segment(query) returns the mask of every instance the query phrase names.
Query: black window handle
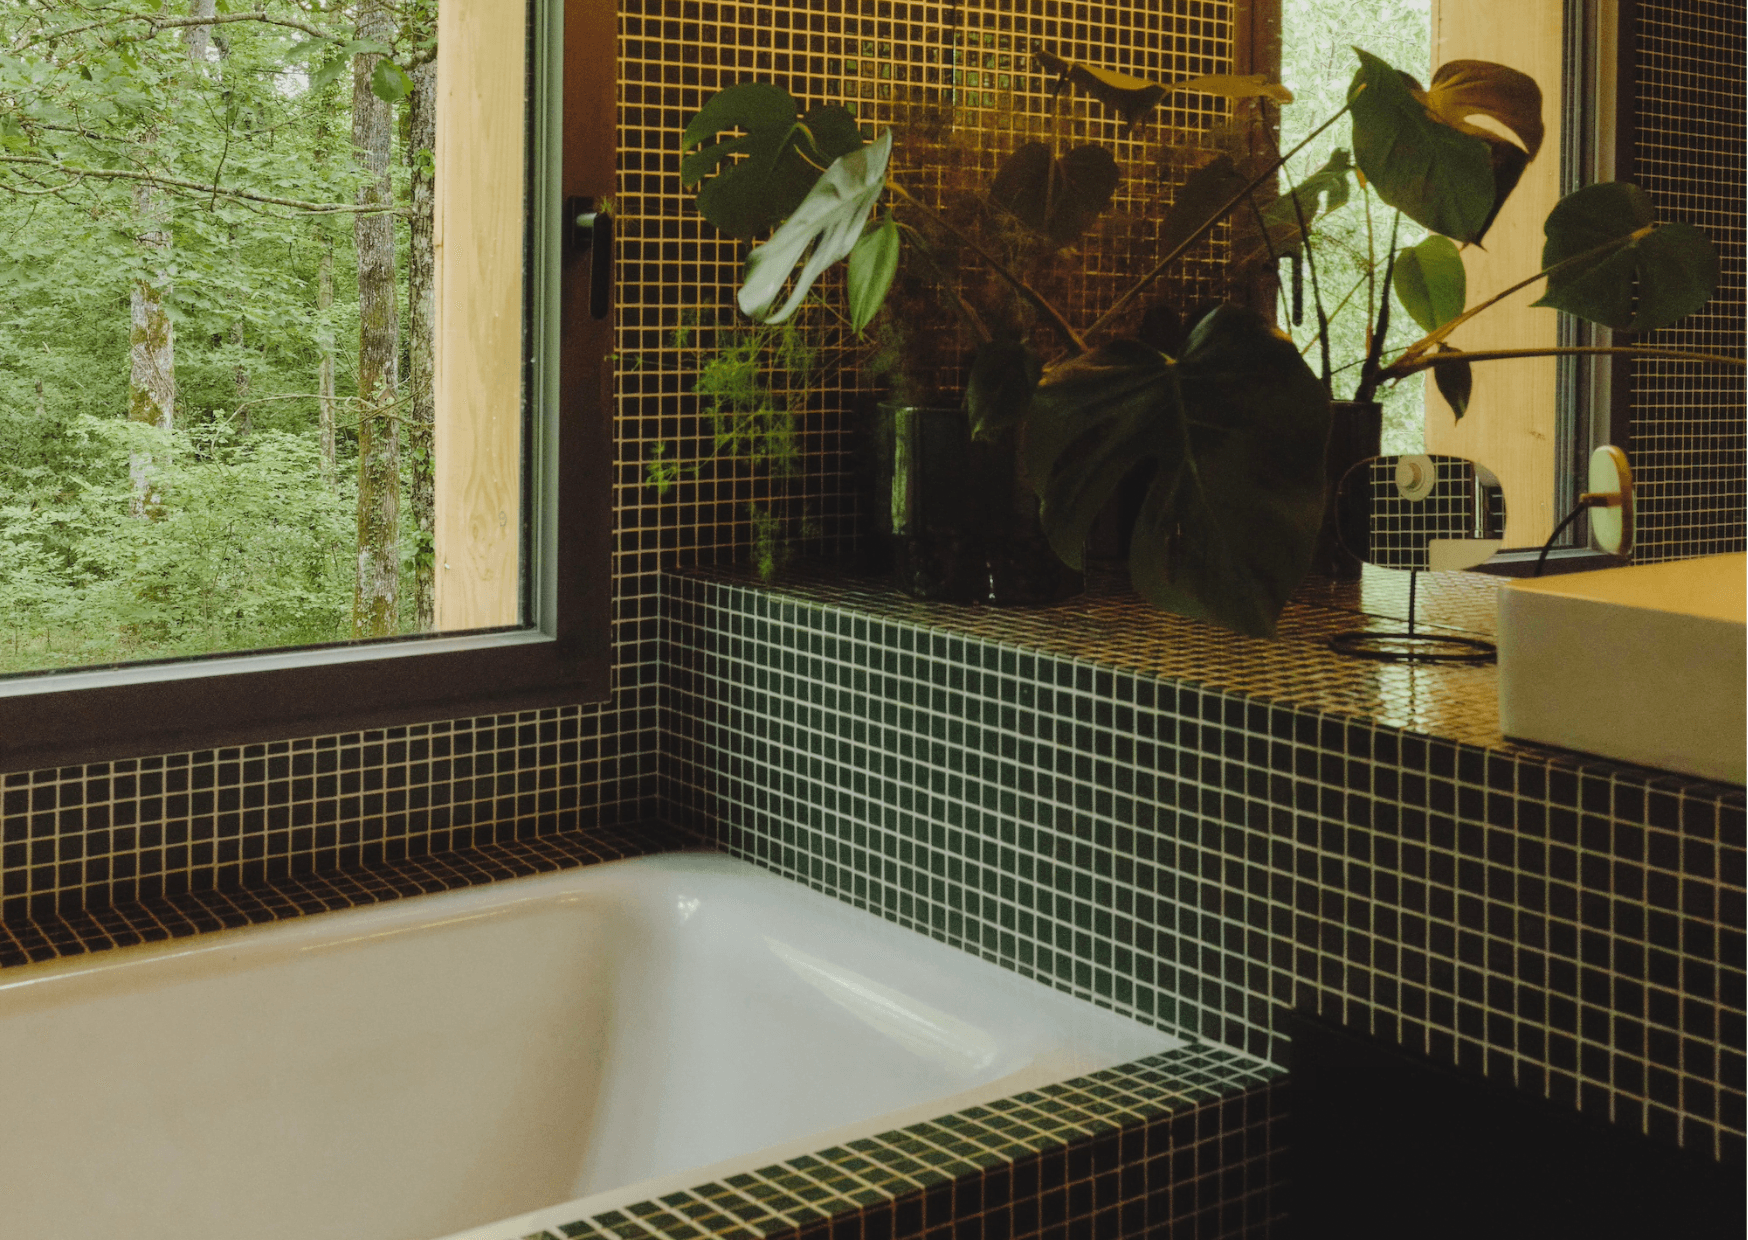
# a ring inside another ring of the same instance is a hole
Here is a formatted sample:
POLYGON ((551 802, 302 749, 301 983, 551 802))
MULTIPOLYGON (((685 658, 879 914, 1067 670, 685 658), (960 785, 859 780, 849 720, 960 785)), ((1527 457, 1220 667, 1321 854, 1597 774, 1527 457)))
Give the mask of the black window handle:
POLYGON ((614 252, 614 220, 610 206, 604 203, 598 206, 593 198, 574 197, 567 200, 566 209, 568 247, 573 257, 589 256, 590 274, 590 315, 596 319, 606 319, 611 307, 614 252))

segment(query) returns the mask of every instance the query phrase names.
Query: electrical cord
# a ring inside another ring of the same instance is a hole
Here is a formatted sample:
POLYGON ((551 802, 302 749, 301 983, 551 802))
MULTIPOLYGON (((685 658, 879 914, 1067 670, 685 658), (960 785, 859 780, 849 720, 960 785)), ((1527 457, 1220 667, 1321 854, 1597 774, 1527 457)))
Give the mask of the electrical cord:
POLYGON ((1548 556, 1554 545, 1579 515, 1592 508, 1609 506, 1609 497, 1605 494, 1588 494, 1580 495, 1578 504, 1556 527, 1541 549, 1531 577, 1538 578, 1542 575, 1548 556))

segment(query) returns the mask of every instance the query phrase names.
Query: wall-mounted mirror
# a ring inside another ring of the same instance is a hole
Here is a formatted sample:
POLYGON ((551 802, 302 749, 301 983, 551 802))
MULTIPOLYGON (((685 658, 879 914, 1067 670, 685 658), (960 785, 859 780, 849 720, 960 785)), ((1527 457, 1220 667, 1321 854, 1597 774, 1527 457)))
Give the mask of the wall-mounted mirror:
POLYGON ((1490 558, 1502 545, 1505 522, 1504 495, 1497 478, 1481 464, 1456 456, 1414 454, 1379 456, 1359 462, 1344 475, 1338 491, 1336 509, 1338 532, 1344 546, 1359 559, 1383 567, 1406 570, 1459 570, 1475 567, 1490 558))

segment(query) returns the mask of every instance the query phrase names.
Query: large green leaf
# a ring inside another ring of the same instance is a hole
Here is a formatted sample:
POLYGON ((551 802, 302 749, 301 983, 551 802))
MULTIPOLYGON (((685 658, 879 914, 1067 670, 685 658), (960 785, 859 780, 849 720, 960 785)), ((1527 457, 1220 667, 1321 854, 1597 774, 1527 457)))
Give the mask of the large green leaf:
POLYGON ((1354 157, 1361 172, 1383 200, 1432 231, 1468 244, 1481 241, 1523 166, 1499 150, 1500 167, 1495 168, 1496 149, 1506 147, 1524 156, 1513 144, 1472 124, 1459 128, 1434 113, 1415 80, 1366 52, 1356 49, 1361 62, 1351 87, 1354 157))
POLYGON ((1399 301, 1422 330, 1430 333, 1461 314, 1466 307, 1466 272, 1461 256, 1454 242, 1434 234, 1415 246, 1404 249, 1397 254, 1391 282, 1399 301))
POLYGON ((1043 70, 1057 75, 1059 86, 1073 83, 1113 110, 1123 115, 1127 124, 1133 127, 1167 95, 1182 93, 1205 94, 1231 99, 1266 98, 1278 104, 1292 103, 1294 96, 1289 89, 1261 74, 1209 74, 1182 80, 1169 86, 1147 79, 1096 66, 1072 62, 1040 47, 1034 51, 1034 59, 1043 70))
POLYGON ((864 233, 851 250, 846 279, 846 297, 851 313, 852 328, 859 334, 879 310, 895 277, 900 255, 900 233, 896 222, 889 214, 879 228, 864 233))
POLYGON ((1091 527, 1125 478, 1138 468, 1148 473, 1146 494, 1131 537, 1130 571, 1134 588, 1157 607, 1260 636, 1272 636, 1279 612, 1309 567, 1323 510, 1323 459, 1329 424, 1328 400, 1294 345, 1252 311, 1224 305, 1198 323, 1178 361, 1136 341, 1119 341, 1064 363, 1045 376, 1024 417, 1026 467, 1041 500, 1040 515, 1052 546, 1068 564, 1079 567, 1091 527))
POLYGON ((1704 306, 1715 294, 1718 278, 1718 257, 1712 242, 1698 228, 1681 222, 1658 224, 1648 195, 1630 182, 1607 182, 1585 187, 1562 199, 1546 219, 1543 269, 1568 260, 1573 264, 1549 275, 1543 297, 1535 302, 1617 330, 1646 331, 1669 326, 1704 306), (1597 249, 1602 251, 1587 258, 1579 257, 1597 249))
POLYGON ((377 98, 392 105, 400 102, 410 94, 414 86, 411 76, 397 64, 386 58, 377 62, 371 76, 370 89, 377 98))
POLYGON ((1295 101, 1292 91, 1262 74, 1215 74, 1195 77, 1174 83, 1169 89, 1170 93, 1198 93, 1233 99, 1264 98, 1282 105, 1295 101))
POLYGON ((711 97, 689 123, 682 138, 681 184, 690 186, 715 173, 699 192, 698 207, 707 220, 729 236, 748 239, 778 224, 798 207, 818 180, 821 168, 863 145, 856 119, 838 105, 822 105, 799 117, 799 106, 789 93, 767 83, 749 82, 728 88, 711 97), (738 129, 744 132, 719 142, 711 141, 718 133, 738 129))
POLYGON ((985 343, 977 350, 967 382, 965 404, 972 435, 977 440, 992 441, 1002 438, 1018 424, 1031 400, 1042 373, 1041 361, 1032 349, 1021 341, 1001 339, 985 343))
POLYGON ((742 311, 757 321, 782 322, 792 313, 820 275, 832 264, 850 255, 862 234, 867 218, 885 185, 885 174, 892 146, 892 130, 887 130, 873 143, 836 159, 770 239, 750 254, 738 300, 742 311), (787 301, 773 314, 772 308, 797 267, 801 267, 787 301))
POLYGON ((999 206, 1015 215, 1029 228, 1047 237, 1059 247, 1073 243, 1090 227, 1109 204, 1122 176, 1110 152, 1098 146, 1080 146, 1058 160, 1048 144, 1030 141, 1020 146, 1003 162, 991 184, 990 197, 999 206))
POLYGON ((1441 395, 1452 409, 1455 421, 1460 421, 1465 415, 1471 399, 1473 386, 1472 364, 1462 358, 1460 350, 1441 342, 1436 349, 1437 355, 1451 355, 1452 360, 1443 362, 1433 368, 1434 380, 1441 395))

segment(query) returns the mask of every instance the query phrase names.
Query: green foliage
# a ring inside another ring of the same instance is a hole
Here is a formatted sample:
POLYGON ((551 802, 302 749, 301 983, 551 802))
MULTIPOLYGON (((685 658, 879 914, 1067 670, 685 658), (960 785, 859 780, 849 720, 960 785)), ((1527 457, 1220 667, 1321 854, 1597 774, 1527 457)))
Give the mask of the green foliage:
MULTIPOLYGON (((360 186, 350 142, 351 57, 364 52, 402 60, 431 41, 431 5, 404 5, 396 45, 352 41, 350 9, 271 0, 228 11, 263 15, 214 27, 206 60, 192 61, 183 28, 156 31, 131 15, 169 13, 151 0, 46 0, 0 7, 0 152, 13 162, 0 163, 0 672, 345 639, 355 568, 352 401, 357 334, 357 276, 349 208, 360 186), (160 290, 175 331, 175 431, 128 424, 130 295, 141 282, 160 290), (323 339, 333 342, 339 415, 337 481, 322 481, 316 393, 323 339), (132 469, 149 461, 154 501, 136 516, 132 469), (330 253, 334 304, 317 310, 318 273, 330 253), (324 39, 273 22, 274 18, 324 29, 324 39), (168 245, 146 247, 139 238, 156 228, 168 245), (265 199, 332 207, 315 213, 265 199)), ((409 570, 419 551, 407 521, 403 551, 409 570)))
POLYGON ((1424 331, 1432 332, 1458 316, 1466 307, 1466 272, 1455 244, 1445 237, 1434 235, 1415 246, 1406 247, 1397 254, 1392 276, 1392 287, 1401 305, 1424 331))
POLYGON ((348 484, 333 493, 321 482, 315 446, 307 436, 268 430, 239 440, 226 424, 211 424, 200 433, 170 432, 128 421, 82 416, 74 421, 56 467, 13 472, 14 485, 0 515, 0 671, 338 641, 349 636, 354 533, 348 484), (149 517, 135 515, 131 470, 148 471, 153 499, 149 517))
MULTIPOLYGON (((1360 35, 1369 51, 1423 82, 1431 76, 1428 0, 1282 0, 1282 80, 1296 95, 1295 105, 1281 109, 1282 145, 1290 150, 1345 103, 1354 71, 1353 44, 1360 35)), ((1383 241, 1390 231, 1389 212, 1376 210, 1376 197, 1368 190, 1353 193, 1346 203, 1323 199, 1325 210, 1314 223, 1315 260, 1323 290, 1338 395, 1351 395, 1376 317, 1375 288, 1381 282, 1383 241)), ((1424 450, 1424 385, 1416 380, 1382 388, 1376 396, 1384 406, 1384 451, 1414 454, 1424 450)), ((1288 181, 1308 191, 1325 168, 1351 166, 1351 131, 1338 123, 1311 143, 1288 167, 1288 181)), ((1285 303, 1278 318, 1301 347, 1314 355, 1317 326, 1309 295, 1308 274, 1300 265, 1301 297, 1305 313, 1296 321, 1285 303)), ((1418 336, 1411 317, 1394 315, 1384 354, 1391 357, 1418 336)), ((1398 240, 1407 247, 1427 236, 1420 226, 1404 221, 1398 240)), ((1296 229, 1282 222, 1281 233, 1289 240, 1296 229)), ((1291 201, 1283 200, 1283 215, 1290 215, 1291 201)))
POLYGON ((1629 183, 1602 183, 1576 191, 1559 202, 1545 223, 1544 269, 1560 266, 1549 274, 1544 296, 1535 304, 1553 307, 1616 330, 1647 331, 1669 326, 1704 306, 1714 296, 1718 279, 1717 253, 1703 233, 1688 223, 1659 223, 1647 194, 1629 183))
POLYGON ((1041 497, 1041 519, 1052 546, 1065 562, 1078 569, 1092 524, 1130 474, 1143 470, 1147 493, 1132 533, 1130 575, 1137 592, 1163 610, 1214 621, 1243 633, 1272 637, 1278 613, 1309 567, 1323 504, 1323 446, 1329 431, 1329 410, 1321 386, 1294 347, 1251 311, 1223 306, 1195 327, 1181 358, 1174 360, 1136 341, 1120 341, 1064 363, 1048 374, 1032 400, 1025 463, 1041 497))
POLYGON ((763 480, 771 499, 749 503, 747 511, 753 523, 755 565, 766 579, 791 557, 794 546, 816 533, 804 509, 797 511, 788 494, 801 475, 800 409, 792 394, 808 390, 822 371, 821 353, 815 342, 818 324, 805 312, 780 324, 719 325, 689 311, 670 339, 677 349, 694 350, 683 363, 697 375, 693 385, 709 435, 709 450, 683 462, 665 440, 652 445, 645 463, 645 480, 660 496, 667 496, 682 479, 699 475, 707 463, 763 480))
POLYGON ((791 215, 808 196, 823 169, 864 144, 854 117, 837 104, 816 107, 801 118, 795 98, 774 85, 749 81, 714 94, 688 125, 682 138, 681 182, 687 187, 716 172, 700 192, 697 206, 706 219, 730 236, 748 240, 791 215), (738 129, 744 133, 720 142, 710 142, 718 133, 738 129))
POLYGON ((1465 243, 1479 243, 1541 143, 1540 92, 1531 79, 1505 66, 1475 61, 1456 61, 1439 67, 1430 90, 1422 90, 1412 78, 1370 53, 1356 48, 1361 63, 1351 87, 1354 159, 1381 199, 1432 231, 1465 243), (1514 129, 1524 148, 1464 119, 1481 114, 1514 129))
POLYGON ((892 147, 892 132, 888 130, 872 143, 836 159, 766 243, 756 248, 747 260, 744 282, 738 296, 741 310, 755 321, 780 323, 791 315, 826 269, 851 254, 885 185, 886 170, 892 147), (780 309, 772 310, 793 274, 795 281, 780 309))
POLYGON ((896 222, 889 214, 879 227, 864 234, 852 250, 846 273, 846 295, 850 310, 852 329, 860 334, 880 309, 896 274, 900 251, 900 234, 896 222))

